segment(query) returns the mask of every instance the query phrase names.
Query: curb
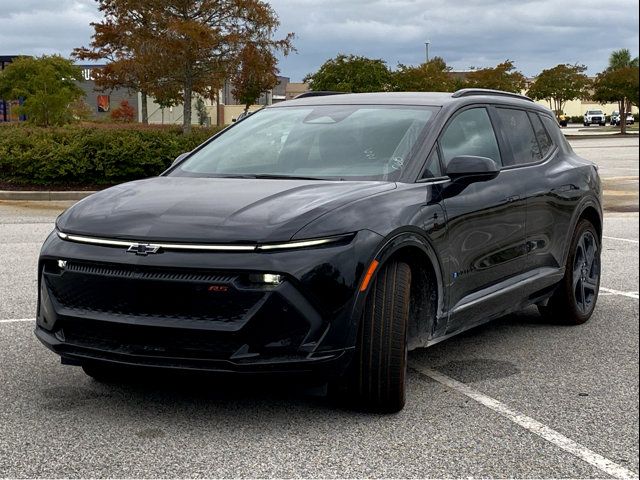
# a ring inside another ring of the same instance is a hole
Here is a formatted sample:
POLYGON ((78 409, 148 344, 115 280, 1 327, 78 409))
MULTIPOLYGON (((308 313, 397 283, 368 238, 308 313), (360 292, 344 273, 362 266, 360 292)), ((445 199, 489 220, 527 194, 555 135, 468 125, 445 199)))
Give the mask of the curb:
POLYGON ((0 200, 21 201, 77 201, 97 192, 93 191, 14 191, 0 190, 0 200))
POLYGON ((576 135, 572 134, 564 134, 565 138, 569 140, 584 139, 593 139, 614 138, 621 138, 619 139, 638 137, 638 133, 628 133, 624 136, 617 133, 613 134, 580 134, 576 135))

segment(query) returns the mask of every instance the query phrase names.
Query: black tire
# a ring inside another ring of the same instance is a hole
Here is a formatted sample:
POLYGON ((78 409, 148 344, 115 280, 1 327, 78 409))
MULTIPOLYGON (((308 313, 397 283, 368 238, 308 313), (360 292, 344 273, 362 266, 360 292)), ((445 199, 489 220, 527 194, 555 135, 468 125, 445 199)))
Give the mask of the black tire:
POLYGON ((127 372, 121 367, 104 363, 90 362, 92 363, 83 363, 82 368, 85 374, 91 377, 96 381, 100 383, 112 383, 122 381, 127 378, 127 372))
POLYGON ((390 262, 382 267, 370 285, 360 323, 354 359, 349 372, 339 381, 330 386, 330 392, 341 391, 341 400, 346 400, 352 407, 362 410, 383 413, 394 413, 403 409, 406 399, 407 345, 407 336, 410 302, 411 269, 407 264, 399 262, 390 262))
POLYGON ((600 239, 594 226, 588 220, 584 219, 578 223, 573 238, 567 261, 565 275, 547 305, 538 307, 541 314, 545 319, 553 323, 567 325, 581 325, 588 321, 593 313, 597 302, 600 283, 601 263, 601 252, 600 239))

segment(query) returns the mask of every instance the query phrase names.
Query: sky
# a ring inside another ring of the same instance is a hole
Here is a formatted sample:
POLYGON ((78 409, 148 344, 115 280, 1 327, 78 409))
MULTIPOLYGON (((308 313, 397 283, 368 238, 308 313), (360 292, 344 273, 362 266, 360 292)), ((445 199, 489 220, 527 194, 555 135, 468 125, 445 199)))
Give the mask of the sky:
MULTIPOLYGON (((306 74, 316 71, 321 64, 339 53, 354 54, 384 59, 392 69, 399 63, 414 65, 424 62, 426 55, 425 42, 430 41, 430 56, 440 56, 455 69, 492 66, 507 59, 513 60, 520 71, 529 76, 560 63, 580 63, 588 66, 587 74, 594 75, 605 68, 610 53, 616 49, 629 48, 634 56, 638 55, 639 0, 458 0, 454 2, 441 0, 272 0, 271 4, 280 17, 281 25, 280 34, 295 32, 297 52, 280 61, 281 74, 300 82, 306 74)), ((57 53, 67 56, 74 47, 88 45, 93 30, 89 23, 100 19, 95 0, 0 0, 0 55, 37 55, 57 53)))

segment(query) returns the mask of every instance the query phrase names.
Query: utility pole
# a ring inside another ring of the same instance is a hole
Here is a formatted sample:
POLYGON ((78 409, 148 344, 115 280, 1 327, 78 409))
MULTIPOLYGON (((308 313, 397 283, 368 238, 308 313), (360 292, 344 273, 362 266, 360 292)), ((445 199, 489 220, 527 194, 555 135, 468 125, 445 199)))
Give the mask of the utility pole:
POLYGON ((429 60, 429 50, 430 42, 429 39, 426 43, 425 41, 426 51, 426 61, 428 64, 429 60))

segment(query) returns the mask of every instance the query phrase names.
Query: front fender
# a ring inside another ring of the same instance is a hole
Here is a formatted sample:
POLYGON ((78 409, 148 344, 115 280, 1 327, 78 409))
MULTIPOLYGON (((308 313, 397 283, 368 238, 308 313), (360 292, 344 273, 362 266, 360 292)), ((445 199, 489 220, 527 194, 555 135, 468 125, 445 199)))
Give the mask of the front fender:
MULTIPOLYGON (((434 326, 446 328, 446 292, 444 284, 443 265, 430 238, 421 229, 414 227, 408 227, 393 231, 382 240, 374 254, 369 260, 367 267, 375 260, 379 262, 375 275, 379 272, 383 265, 404 252, 412 251, 412 260, 415 253, 421 252, 422 256, 415 256, 415 260, 429 263, 435 276, 435 282, 437 286, 437 299, 436 318, 430 319, 432 323, 425 328, 430 334, 434 334, 434 326)), ((359 289, 354 304, 352 314, 352 329, 349 335, 350 345, 355 343, 362 313, 367 295, 371 287, 371 282, 364 292, 359 289)))

